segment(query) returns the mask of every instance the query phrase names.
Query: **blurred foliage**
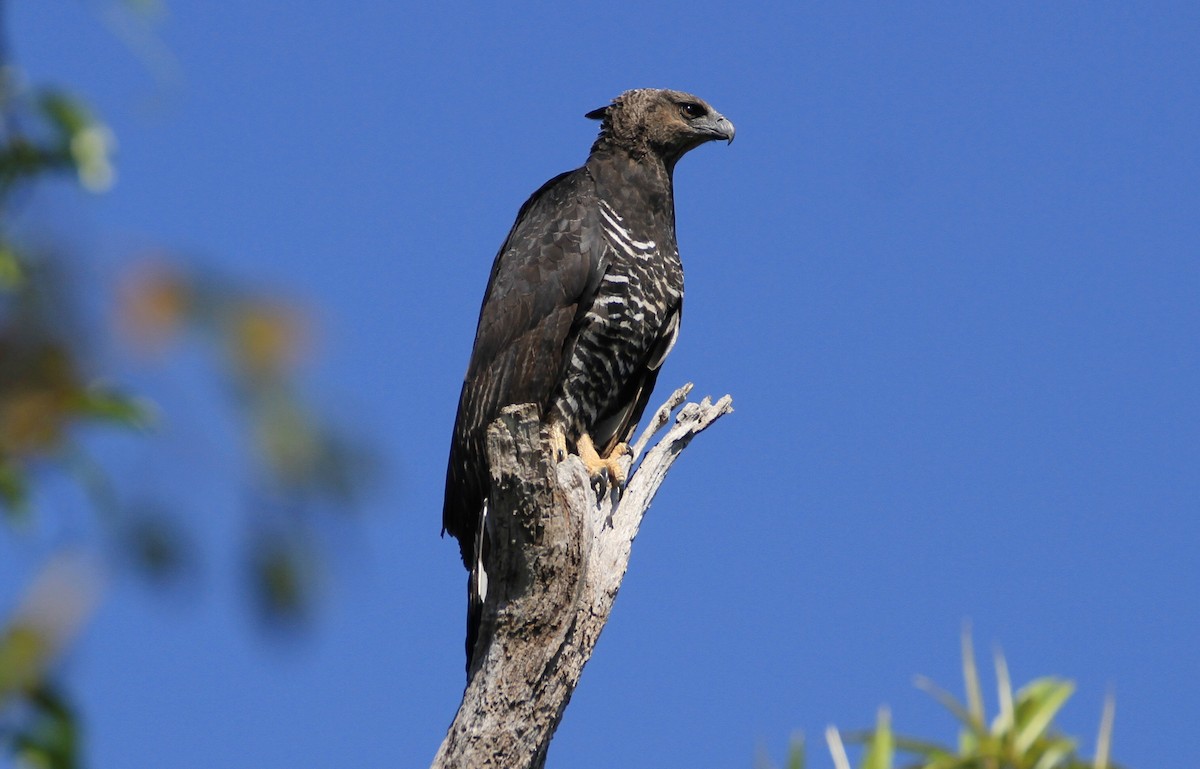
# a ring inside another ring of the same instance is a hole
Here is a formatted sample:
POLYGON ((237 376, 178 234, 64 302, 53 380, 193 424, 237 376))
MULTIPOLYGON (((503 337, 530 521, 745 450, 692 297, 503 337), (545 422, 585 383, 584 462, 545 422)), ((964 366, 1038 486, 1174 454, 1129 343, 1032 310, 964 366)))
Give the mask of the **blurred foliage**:
POLYGON ((10 517, 21 517, 28 513, 29 473, 34 466, 77 453, 72 427, 83 424, 105 423, 137 431, 151 426, 155 414, 147 402, 133 398, 88 376, 84 353, 79 349, 83 338, 72 321, 70 296, 61 274, 52 262, 29 257, 7 236, 0 219, 0 259, 11 265, 2 271, 13 278, 0 286, 0 510, 10 517))
MULTIPOLYGON (((1078 740, 1056 730, 1053 720, 1074 691, 1074 683, 1057 677, 1041 677, 1013 692, 1004 656, 997 650, 994 661, 997 684, 998 713, 989 721, 983 702, 981 685, 969 630, 964 630, 962 641, 965 702, 960 701, 922 676, 915 680, 918 687, 928 692, 954 716, 961 726, 956 746, 897 734, 892 730, 890 712, 885 708, 880 710, 873 730, 847 735, 846 741, 863 746, 859 769, 1056 769, 1118 769, 1109 761, 1115 705, 1110 695, 1105 704, 1092 759, 1085 759, 1078 753, 1078 740), (907 760, 898 763, 899 755, 909 756, 907 760)), ((835 769, 852 769, 841 733, 830 725, 825 736, 835 769)), ((785 766, 789 769, 803 769, 806 763, 803 738, 793 738, 785 766)), ((761 769, 770 769, 771 762, 761 755, 758 764, 761 769)))
MULTIPOLYGON (((0 153, 0 197, 7 197, 21 184, 51 172, 71 171, 83 188, 100 193, 110 188, 115 180, 115 172, 111 160, 116 142, 110 130, 92 116, 81 100, 55 89, 44 89, 18 95, 22 103, 19 121, 10 110, 9 130, 0 153), (26 130, 12 130, 12 126, 20 123, 26 130)), ((6 105, 14 98, 11 71, 4 86, 6 105)))
POLYGON ((125 337, 146 354, 158 354, 191 334, 206 342, 217 352, 224 381, 248 427, 248 434, 271 484, 289 496, 303 495, 340 504, 350 503, 362 480, 362 471, 370 466, 369 454, 321 421, 317 414, 296 395, 293 379, 297 369, 312 349, 306 314, 299 308, 269 296, 243 292, 233 281, 172 265, 168 260, 158 256, 136 264, 124 278, 118 310, 118 325, 125 337))
POLYGON ((90 616, 100 596, 101 582, 94 564, 85 557, 74 553, 64 553, 51 558, 26 593, 21 603, 0 634, 0 746, 22 766, 67 769, 78 766, 78 720, 69 702, 47 678, 52 666, 75 638, 90 616))
MULTIPOLYGON (((121 380, 121 362, 113 359, 113 339, 162 365, 171 351, 185 345, 206 350, 210 375, 244 441, 240 447, 221 447, 244 453, 238 477, 214 478, 196 473, 196 481, 242 486, 251 535, 244 544, 248 593, 260 618, 290 625, 309 617, 320 573, 323 516, 352 508, 371 462, 370 453, 329 425, 300 393, 296 380, 313 347, 309 318, 301 308, 268 292, 247 291, 236 281, 165 253, 138 259, 117 280, 115 324, 94 316, 97 286, 81 278, 89 255, 76 251, 61 253, 34 244, 54 241, 54 232, 31 237, 16 222, 37 186, 57 178, 89 194, 107 192, 116 181, 114 134, 82 99, 56 87, 31 87, 11 61, 0 30, 0 523, 20 537, 51 511, 38 509, 40 491, 54 475, 74 480, 92 505, 94 549, 108 565, 161 584, 178 579, 199 556, 188 540, 186 518, 189 489, 176 489, 178 499, 126 501, 139 479, 110 477, 102 457, 91 456, 95 425, 143 437, 149 452, 166 417, 148 400, 108 383, 121 380)), ((48 562, 19 607, 0 628, 0 752, 29 767, 78 767, 79 724, 64 694, 53 683, 55 666, 99 600, 99 572, 82 577, 56 555, 48 562)), ((102 21, 149 67, 159 70, 168 58, 146 30, 163 9, 157 0, 96 2, 102 21)))
POLYGON ((69 702, 48 684, 43 683, 29 691, 23 704, 24 711, 19 725, 10 732, 0 725, 0 739, 10 742, 12 754, 18 765, 35 769, 66 769, 79 766, 79 722, 69 702))

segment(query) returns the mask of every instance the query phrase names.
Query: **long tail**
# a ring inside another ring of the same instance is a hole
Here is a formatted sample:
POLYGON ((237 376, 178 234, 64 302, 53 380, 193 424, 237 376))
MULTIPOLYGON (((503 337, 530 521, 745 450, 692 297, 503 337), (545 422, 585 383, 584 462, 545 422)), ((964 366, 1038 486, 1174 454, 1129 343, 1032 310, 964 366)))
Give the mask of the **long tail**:
POLYGON ((488 589, 488 576, 485 565, 490 555, 490 539, 488 535, 488 504, 485 498, 480 513, 479 524, 476 529, 474 547, 474 556, 468 579, 467 631, 466 636, 466 670, 469 678, 478 641, 483 608, 488 589))

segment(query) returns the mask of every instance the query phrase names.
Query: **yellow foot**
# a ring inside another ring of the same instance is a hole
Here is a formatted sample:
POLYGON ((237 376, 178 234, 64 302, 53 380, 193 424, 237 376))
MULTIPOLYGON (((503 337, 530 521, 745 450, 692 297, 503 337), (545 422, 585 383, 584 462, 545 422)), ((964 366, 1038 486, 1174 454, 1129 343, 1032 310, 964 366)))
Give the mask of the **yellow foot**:
POLYGON ((622 442, 615 445, 607 457, 614 457, 619 458, 628 455, 632 453, 631 449, 628 443, 622 442))
POLYGON ((565 433, 560 424, 552 423, 549 427, 549 439, 551 447, 551 454, 554 462, 560 462, 566 458, 567 454, 567 446, 565 433))
POLYGON ((609 480, 617 487, 623 486, 626 479, 625 471, 619 461, 621 457, 629 452, 628 446, 623 443, 618 445, 605 457, 600 457, 595 448, 590 435, 583 433, 577 442, 579 455, 593 480, 599 480, 603 483, 609 480))

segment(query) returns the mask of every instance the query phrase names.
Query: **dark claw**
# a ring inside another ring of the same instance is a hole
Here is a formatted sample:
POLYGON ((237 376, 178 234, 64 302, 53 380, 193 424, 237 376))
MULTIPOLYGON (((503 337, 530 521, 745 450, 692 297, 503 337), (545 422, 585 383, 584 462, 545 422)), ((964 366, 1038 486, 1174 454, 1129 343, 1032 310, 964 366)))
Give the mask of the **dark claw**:
POLYGON ((593 485, 596 489, 598 498, 602 498, 607 495, 610 484, 610 476, 607 468, 602 468, 598 474, 592 479, 593 485))

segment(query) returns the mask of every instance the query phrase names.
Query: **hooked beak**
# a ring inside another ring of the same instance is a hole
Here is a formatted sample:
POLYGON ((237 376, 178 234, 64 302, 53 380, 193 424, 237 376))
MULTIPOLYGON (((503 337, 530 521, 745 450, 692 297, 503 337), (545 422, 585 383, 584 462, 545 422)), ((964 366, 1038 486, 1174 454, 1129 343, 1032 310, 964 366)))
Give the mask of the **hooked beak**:
POLYGON ((732 122, 719 113, 713 111, 708 115, 703 124, 696 126, 699 129, 713 140, 720 139, 725 139, 729 145, 735 138, 735 127, 732 122))

